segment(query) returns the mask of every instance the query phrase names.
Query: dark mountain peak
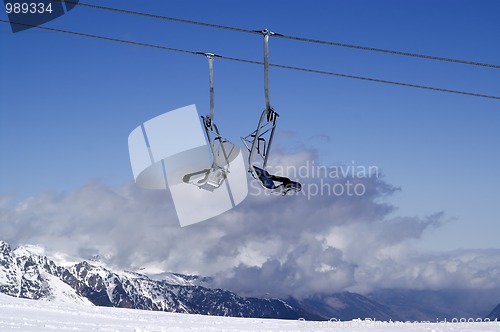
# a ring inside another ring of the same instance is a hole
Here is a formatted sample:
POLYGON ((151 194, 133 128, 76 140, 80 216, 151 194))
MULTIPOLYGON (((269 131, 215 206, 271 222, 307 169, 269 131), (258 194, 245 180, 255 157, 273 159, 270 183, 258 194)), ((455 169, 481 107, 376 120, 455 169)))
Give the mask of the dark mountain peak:
POLYGON ((11 265, 14 258, 13 255, 12 250, 8 244, 6 242, 0 241, 0 266, 7 266, 11 265))
POLYGON ((0 240, 0 254, 5 253, 11 252, 12 250, 8 243, 2 240, 0 240))
POLYGON ((496 320, 494 319, 500 320, 500 303, 485 317, 488 318, 491 320, 496 320))

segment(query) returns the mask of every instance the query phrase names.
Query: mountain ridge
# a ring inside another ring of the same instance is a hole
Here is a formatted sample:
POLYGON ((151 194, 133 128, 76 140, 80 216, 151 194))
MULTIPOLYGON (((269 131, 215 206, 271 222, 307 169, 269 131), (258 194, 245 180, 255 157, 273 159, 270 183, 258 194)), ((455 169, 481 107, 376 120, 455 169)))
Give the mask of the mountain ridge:
POLYGON ((485 317, 491 320, 500 320, 500 303, 485 317))
POLYGON ((263 299, 240 296, 227 290, 207 288, 196 284, 197 277, 170 273, 163 274, 171 277, 167 280, 155 280, 143 274, 127 271, 116 273, 100 265, 84 261, 65 267, 56 265, 51 259, 44 255, 44 251, 23 246, 12 250, 6 242, 0 240, 0 292, 16 297, 43 300, 68 302, 102 306, 210 315, 243 317, 320 320, 325 318, 308 312, 299 307, 295 307, 280 299, 263 299))
POLYGON ((386 289, 373 292, 367 295, 347 292, 318 295, 301 300, 290 298, 285 299, 244 297, 227 290, 210 287, 210 278, 169 272, 163 272, 152 269, 140 269, 151 271, 151 275, 130 271, 113 271, 98 257, 80 261, 72 257, 68 258, 58 253, 56 259, 49 258, 43 248, 31 245, 21 246, 13 250, 6 241, 0 241, 0 292, 14 297, 102 306, 196 314, 241 317, 290 319, 323 320, 336 319, 340 320, 363 319, 414 321, 460 318, 479 318, 483 317, 500 318, 500 304, 492 311, 500 296, 500 289, 490 290, 458 290, 428 291, 386 289), (478 298, 482 298, 482 304, 478 306, 478 298))

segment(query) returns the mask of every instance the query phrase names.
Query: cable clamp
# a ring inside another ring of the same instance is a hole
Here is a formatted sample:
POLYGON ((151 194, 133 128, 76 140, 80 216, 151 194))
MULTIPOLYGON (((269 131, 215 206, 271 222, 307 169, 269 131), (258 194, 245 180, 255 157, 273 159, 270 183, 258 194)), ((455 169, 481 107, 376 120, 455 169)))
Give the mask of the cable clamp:
POLYGON ((264 36, 268 36, 275 35, 276 33, 271 31, 266 28, 267 29, 264 29, 260 31, 264 36))

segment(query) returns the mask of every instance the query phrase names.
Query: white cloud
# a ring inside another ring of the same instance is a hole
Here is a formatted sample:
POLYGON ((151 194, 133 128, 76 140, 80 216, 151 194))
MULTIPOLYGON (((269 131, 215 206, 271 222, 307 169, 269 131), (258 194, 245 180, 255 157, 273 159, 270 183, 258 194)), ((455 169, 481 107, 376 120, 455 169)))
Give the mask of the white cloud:
MULTIPOLYGON (((256 195, 257 189, 251 187, 248 199, 236 208, 214 219, 184 228, 179 227, 169 192, 144 190, 131 183, 117 188, 110 188, 98 182, 92 182, 74 192, 57 194, 45 193, 15 203, 10 196, 0 197, 0 238, 14 246, 27 243, 44 245, 49 251, 61 251, 73 256, 88 257, 98 253, 110 256, 113 264, 125 269, 134 269, 156 266, 170 271, 214 276, 216 284, 245 294, 306 297, 314 294, 348 290, 364 292, 378 287, 431 289, 452 288, 493 288, 500 276, 500 250, 460 251, 433 255, 416 253, 411 246, 425 231, 440 226, 444 217, 440 213, 422 219, 414 217, 390 217, 396 208, 384 202, 397 190, 379 178, 323 178, 312 176, 303 180, 304 193, 289 197, 256 195), (365 188, 363 196, 352 195, 312 194, 311 190, 321 186, 345 185, 348 180, 365 188)), ((284 163, 298 167, 315 158, 314 151, 304 150, 273 159, 276 164, 284 163)))

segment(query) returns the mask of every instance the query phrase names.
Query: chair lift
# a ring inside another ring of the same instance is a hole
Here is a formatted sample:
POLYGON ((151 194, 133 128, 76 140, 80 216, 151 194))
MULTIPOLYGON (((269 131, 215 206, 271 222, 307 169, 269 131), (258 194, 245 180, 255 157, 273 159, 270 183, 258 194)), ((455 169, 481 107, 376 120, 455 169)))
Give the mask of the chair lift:
POLYGON ((265 94, 266 108, 261 115, 258 124, 257 129, 247 136, 241 139, 249 152, 248 160, 249 168, 248 172, 257 180, 263 188, 271 191, 271 193, 283 195, 301 191, 302 187, 300 183, 285 177, 270 174, 266 169, 269 154, 277 123, 278 113, 275 112, 270 103, 269 92, 269 51, 268 47, 269 37, 275 33, 266 29, 261 31, 264 37, 264 90, 265 94), (260 161, 254 161, 255 158, 260 161))
POLYGON ((206 116, 201 116, 205 131, 212 155, 213 162, 210 168, 187 174, 183 178, 183 182, 193 184, 197 186, 201 189, 212 191, 220 187, 226 178, 229 171, 229 157, 235 148, 235 146, 222 137, 218 129, 213 120, 214 116, 214 96, 213 73, 213 61, 216 55, 211 53, 202 53, 207 56, 209 67, 210 97, 210 114, 206 116), (226 151, 226 147, 231 150, 226 151))

